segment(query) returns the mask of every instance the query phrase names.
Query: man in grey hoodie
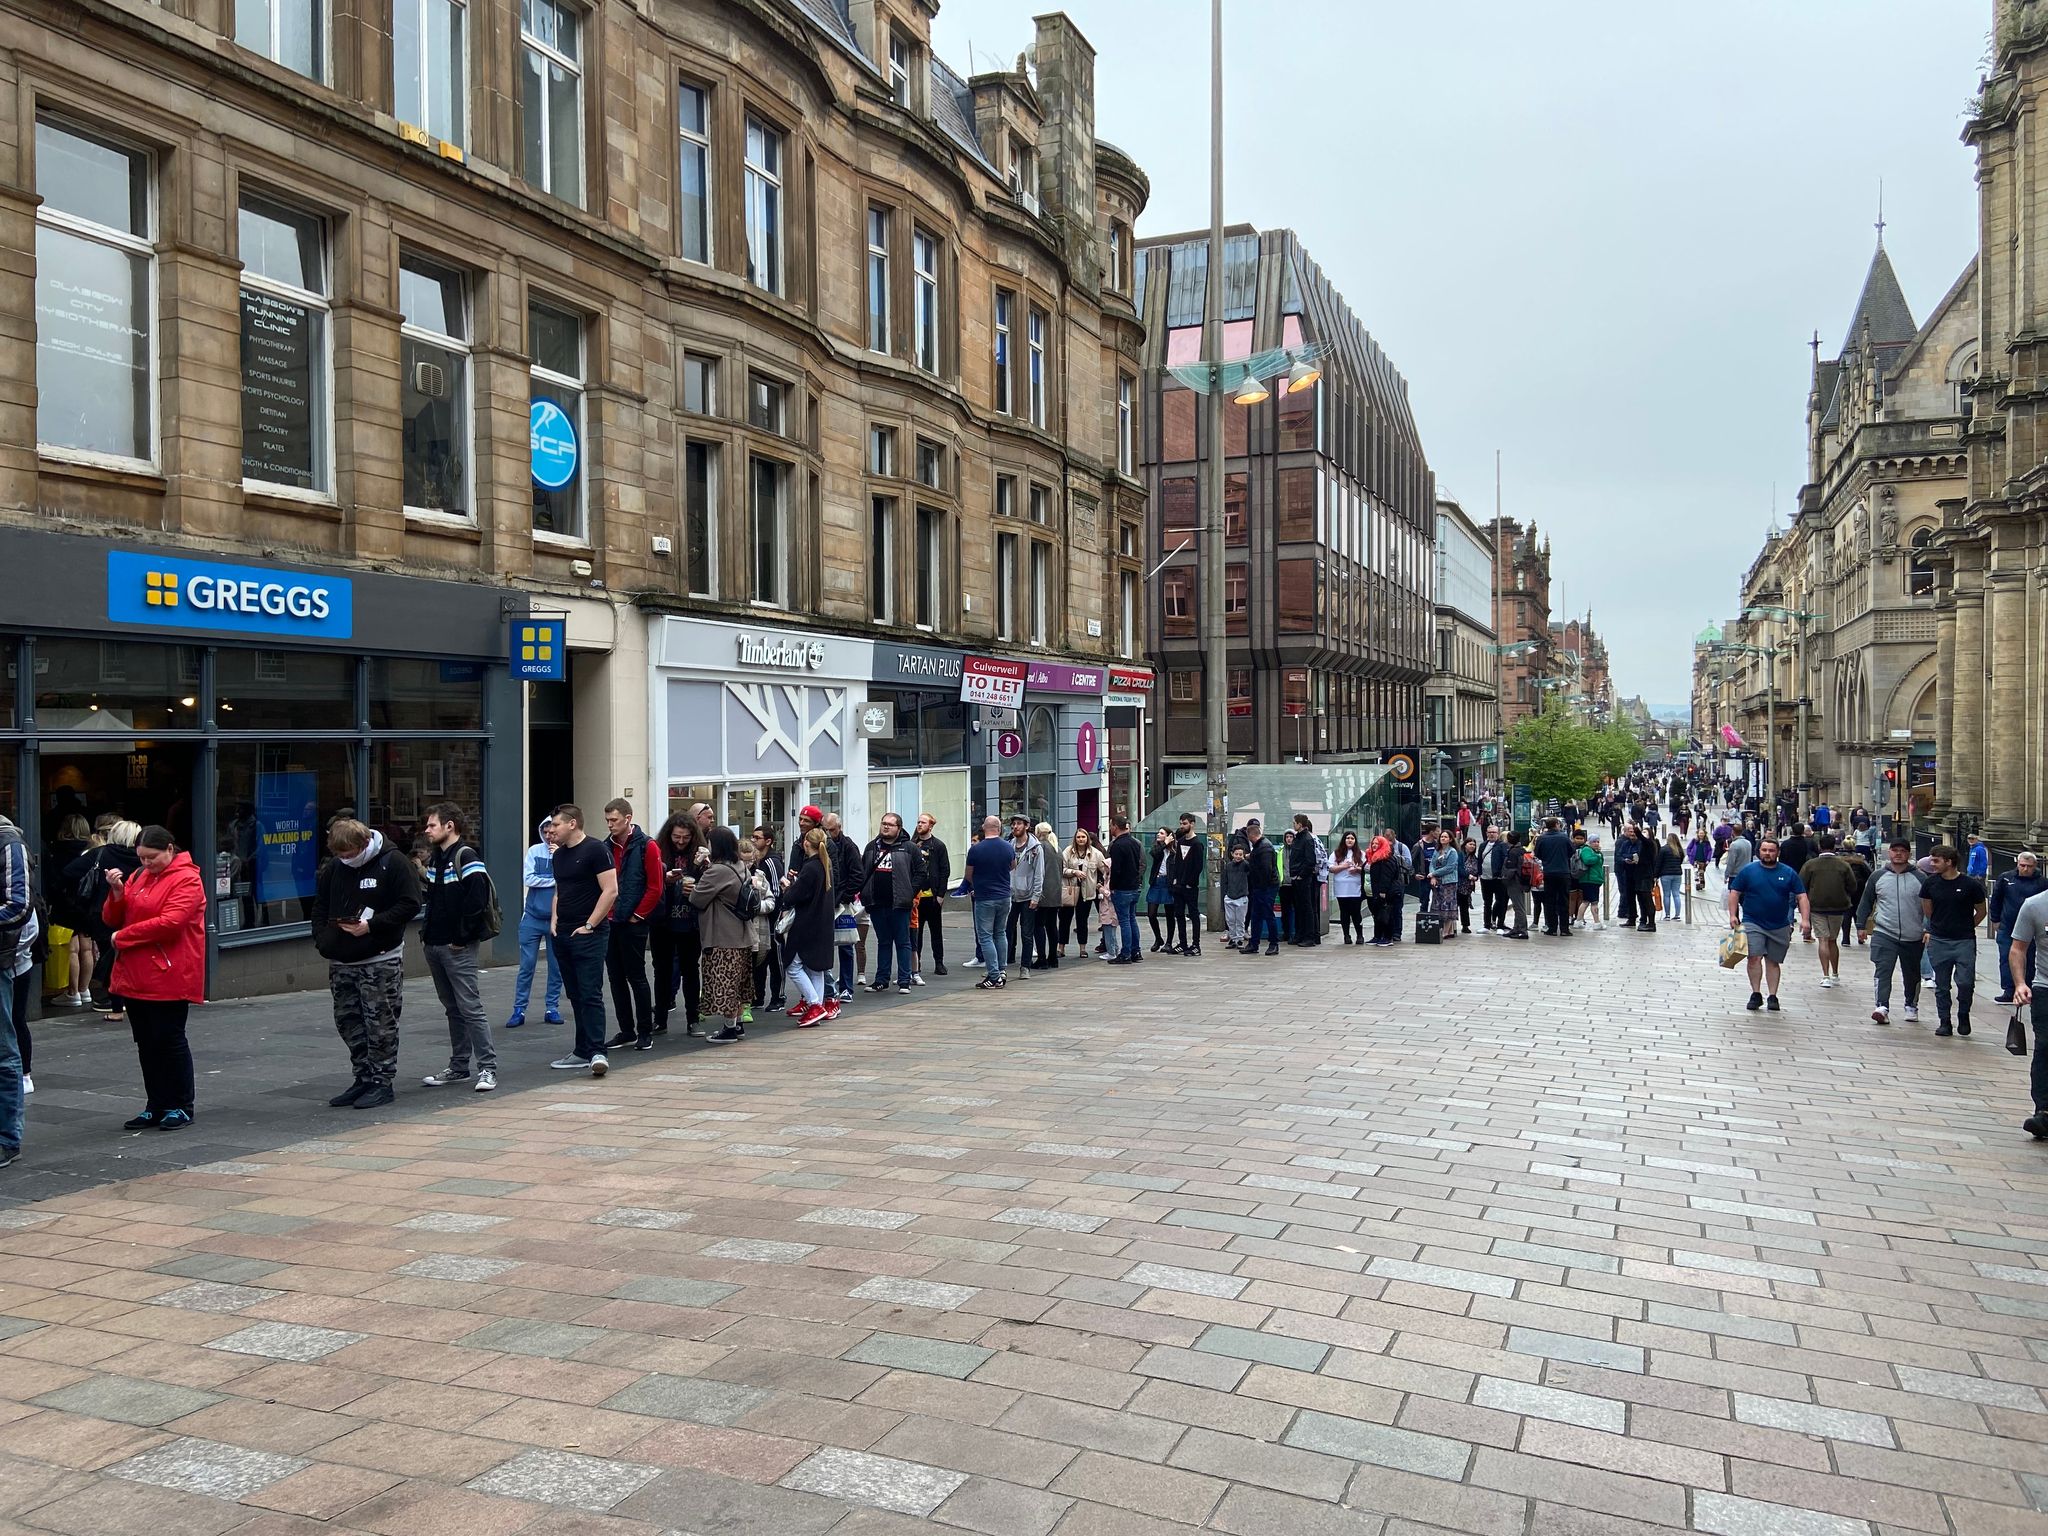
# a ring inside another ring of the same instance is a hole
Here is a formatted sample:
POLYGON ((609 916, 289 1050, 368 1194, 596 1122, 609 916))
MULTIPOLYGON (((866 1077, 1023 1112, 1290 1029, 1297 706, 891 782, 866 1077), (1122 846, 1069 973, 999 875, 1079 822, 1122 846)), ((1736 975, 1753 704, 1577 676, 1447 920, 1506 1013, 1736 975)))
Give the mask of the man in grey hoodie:
POLYGON ((1882 1025, 1890 1023, 1891 971, 1896 962, 1904 978, 1905 1020, 1916 1021, 1925 931, 1922 897, 1925 881, 1912 862, 1910 841, 1894 837, 1889 846, 1887 864, 1874 873, 1864 887, 1856 912, 1856 926, 1868 943, 1875 974, 1875 1003, 1871 1015, 1873 1022, 1882 1025))

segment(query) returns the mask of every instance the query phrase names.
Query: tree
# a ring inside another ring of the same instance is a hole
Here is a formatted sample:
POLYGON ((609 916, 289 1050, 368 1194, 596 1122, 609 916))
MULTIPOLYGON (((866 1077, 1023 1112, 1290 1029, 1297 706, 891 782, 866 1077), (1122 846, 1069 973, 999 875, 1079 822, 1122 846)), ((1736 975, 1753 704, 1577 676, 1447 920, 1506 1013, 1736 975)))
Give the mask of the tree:
POLYGON ((1519 722, 1507 738, 1508 769, 1514 782, 1526 786, 1537 800, 1583 800, 1597 788, 1605 772, 1602 733, 1575 722, 1560 704, 1553 702, 1540 714, 1519 722))

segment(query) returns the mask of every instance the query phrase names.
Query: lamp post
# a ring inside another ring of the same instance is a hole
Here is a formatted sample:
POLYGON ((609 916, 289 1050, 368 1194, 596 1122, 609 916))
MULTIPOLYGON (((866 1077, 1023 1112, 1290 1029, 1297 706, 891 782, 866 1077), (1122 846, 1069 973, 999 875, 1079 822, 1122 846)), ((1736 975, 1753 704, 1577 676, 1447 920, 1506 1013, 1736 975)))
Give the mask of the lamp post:
MULTIPOLYGON (((1806 627, 1808 622, 1825 617, 1823 613, 1799 611, 1776 605, 1745 607, 1742 614, 1743 619, 1769 619, 1780 623, 1797 622, 1795 668, 1798 686, 1797 707, 1798 733, 1794 748, 1793 763, 1797 790, 1804 791, 1810 787, 1808 734, 1809 730, 1810 702, 1807 687, 1806 652, 1806 627)), ((1775 671, 1775 658, 1772 663, 1773 675, 1775 671)))
MULTIPOLYGON (((1495 658, 1496 674, 1496 697, 1495 762, 1496 776, 1512 816, 1512 797, 1505 793, 1509 787, 1505 757, 1504 698, 1504 666, 1506 657, 1528 653, 1538 649, 1541 643, 1531 640, 1502 645, 1496 644, 1485 648, 1495 658)), ((1498 565, 1496 561, 1496 614, 1499 610, 1498 565)), ((1500 522, 1497 507, 1495 526, 1497 547, 1500 522)))
POLYGON ((1708 652, 1715 655, 1748 655, 1768 658, 1767 678, 1766 777, 1765 793, 1767 797, 1775 792, 1777 785, 1775 769, 1775 667, 1779 650, 1778 646, 1760 647, 1722 641, 1709 645, 1708 652))

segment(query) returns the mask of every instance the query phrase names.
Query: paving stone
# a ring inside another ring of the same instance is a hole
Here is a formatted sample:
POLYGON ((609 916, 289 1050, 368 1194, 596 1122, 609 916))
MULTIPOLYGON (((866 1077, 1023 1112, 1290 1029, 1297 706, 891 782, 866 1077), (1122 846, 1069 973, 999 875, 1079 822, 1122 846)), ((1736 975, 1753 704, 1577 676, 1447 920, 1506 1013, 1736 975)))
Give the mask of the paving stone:
POLYGON ((899 1230, 918 1220, 918 1213, 844 1207, 828 1207, 811 1211, 798 1218, 799 1222, 853 1227, 887 1231, 899 1230))
POLYGON ((1385 1258, 1375 1258, 1366 1267, 1366 1273, 1383 1278, 1501 1298, 1513 1297, 1517 1282, 1511 1278, 1439 1266, 1385 1258))
POLYGON ((1299 1449, 1346 1457, 1351 1460, 1454 1481, 1460 1479, 1471 1457, 1472 1447, 1466 1443, 1359 1420, 1310 1411, 1301 1412, 1283 1438, 1285 1444, 1299 1449))
POLYGON ((1717 1536, 1871 1536, 1872 1528, 1867 1521, 1708 1491, 1694 1494, 1693 1528, 1717 1536))
POLYGON ((1312 1340, 1292 1338, 1224 1325, 1216 1325, 1205 1330, 1192 1347, 1196 1351, 1308 1372, 1316 1371, 1329 1353, 1329 1346, 1312 1340))
MULTIPOLYGON (((116 1376, 93 1376, 28 1399, 37 1406, 128 1425, 155 1426, 195 1413, 224 1400, 219 1394, 167 1383, 116 1376)), ((6 1372, 0 1372, 0 1390, 5 1390, 6 1372)))
POLYGON ((653 1373, 613 1395, 602 1404, 606 1409, 710 1425, 727 1426, 767 1402, 773 1394, 760 1388, 719 1381, 653 1373))
POLYGON ((312 1224, 305 1219, 268 1212, 230 1210, 219 1212, 199 1220, 193 1225, 211 1230, 252 1235, 279 1236, 301 1231, 312 1224))
POLYGON ((612 1227, 649 1230, 671 1230, 685 1226, 693 1220, 693 1213, 636 1207, 616 1207, 605 1210, 591 1219, 594 1224, 612 1227))
POLYGON ((602 1330, 590 1327, 517 1318, 503 1318, 486 1325, 457 1340, 465 1348, 549 1358, 564 1358, 602 1342, 606 1337, 602 1330))
POLYGON ((192 1437, 182 1437, 139 1454, 106 1469, 109 1475, 134 1482, 229 1500, 242 1500, 309 1466, 303 1459, 192 1437))
POLYGON ((1004 1191, 1013 1191, 1028 1188, 1032 1182, 1028 1179, 1018 1177, 977 1173, 959 1173, 946 1176, 945 1183, 956 1186, 1004 1191))
POLYGON ((767 1240, 733 1238, 719 1241, 703 1250, 702 1256, 707 1258, 780 1265, 798 1264, 810 1254, 817 1251, 817 1245, 767 1240))
POLYGON ((960 1307, 980 1294, 980 1288, 886 1276, 878 1276, 864 1282, 847 1294, 853 1298, 929 1308, 944 1311, 960 1307))
POLYGON ((261 1302, 277 1300, 285 1292, 216 1281, 200 1281, 152 1298, 151 1304, 187 1310, 215 1313, 234 1313, 261 1302))
POLYGON ((1056 1157, 1101 1160, 1113 1159, 1123 1155, 1122 1149, 1065 1143, 1033 1142, 1025 1145, 1021 1150, 1025 1152, 1056 1157))
POLYGON ((449 1254, 431 1254, 398 1267, 393 1273, 407 1277, 439 1280, 480 1282, 494 1279, 519 1266, 518 1261, 449 1254))
POLYGON ((817 1536, 848 1518, 847 1506, 836 1500, 776 1487, 764 1487, 688 1468, 668 1471, 612 1509, 614 1518, 641 1521, 678 1536, 817 1536))
POLYGON ((969 1150, 965 1147, 933 1144, 903 1143, 888 1147, 889 1154, 939 1160, 953 1160, 967 1155, 969 1150))
POLYGON ((48 1326, 38 1320, 11 1316, 0 1316, 0 1342, 48 1326))
POLYGON ((1817 1285, 1819 1281, 1817 1272, 1809 1268, 1780 1265, 1690 1250, 1674 1250, 1672 1261, 1674 1265, 1718 1273, 1779 1281, 1792 1284, 1817 1285))
POLYGON ((399 1230, 416 1230, 449 1233, 471 1233, 482 1232, 505 1223, 511 1218, 502 1216, 437 1211, 424 1213, 397 1224, 399 1230))
POLYGON ((1645 1370, 1644 1351, 1639 1347, 1522 1327, 1511 1327, 1508 1333, 1506 1347, 1513 1352, 1640 1374, 1645 1370))
POLYGON ((965 1379, 995 1354, 993 1350, 974 1345, 885 1333, 876 1333, 843 1353, 839 1359, 961 1379, 965 1379))
POLYGON ((1107 1219, 1073 1212, 1024 1208, 1009 1208, 989 1219, 998 1223, 1076 1233, 1094 1233, 1106 1224, 1107 1219))
POLYGON ((672 1306, 705 1308, 713 1307, 739 1291, 740 1287, 723 1283, 664 1276, 641 1276, 613 1288, 608 1294, 617 1299, 639 1301, 672 1306))
POLYGON ((966 1481, 966 1473, 835 1447, 824 1447, 783 1478, 779 1487, 829 1496, 851 1504, 869 1506, 927 1518, 966 1481))
POLYGON ((936 1512, 934 1518, 943 1524, 993 1536, 1048 1536, 1074 1503, 1073 1499, 989 1477, 970 1477, 936 1512))
POLYGON ((1479 1378, 1472 1401, 1477 1405, 1533 1418, 1542 1418, 1614 1433, 1623 1433, 1627 1428, 1628 1408, 1623 1401, 1490 1376, 1479 1378))
POLYGON ((183 1255, 152 1266, 150 1272, 239 1285, 249 1285, 280 1270, 284 1266, 269 1261, 222 1254, 196 1253, 183 1255))
POLYGON ((1887 1421, 1878 1415, 1738 1392, 1731 1395, 1735 1418, 1741 1422, 1890 1449, 1897 1444, 1887 1421))
POLYGON ((294 1324, 267 1322, 253 1325, 210 1342, 207 1348, 234 1353, 262 1356, 272 1359, 304 1363, 320 1360, 337 1351, 362 1342, 367 1336, 360 1333, 294 1324))
POLYGON ((1648 1321, 1658 1325, 1741 1338, 1763 1343, 1796 1346, 1798 1339, 1796 1330, 1790 1324, 1651 1301, 1648 1306, 1648 1321))
POLYGON ((456 1194, 485 1197, 504 1197, 532 1188, 531 1184, 525 1182, 468 1178, 450 1178, 425 1186, 424 1192, 431 1194, 456 1194))
POLYGON ((1206 1271, 1148 1262, 1134 1266, 1120 1277, 1125 1283, 1216 1298, 1235 1299, 1249 1283, 1247 1279, 1206 1271))
POLYGON ((463 1485, 470 1490, 604 1514, 661 1474, 660 1468, 559 1451, 535 1449, 504 1463, 463 1485))
POLYGON ((1999 1381, 1907 1365, 1894 1366, 1894 1373, 1902 1390, 2032 1413, 2048 1413, 2048 1405, 2037 1388, 2015 1382, 1999 1381))

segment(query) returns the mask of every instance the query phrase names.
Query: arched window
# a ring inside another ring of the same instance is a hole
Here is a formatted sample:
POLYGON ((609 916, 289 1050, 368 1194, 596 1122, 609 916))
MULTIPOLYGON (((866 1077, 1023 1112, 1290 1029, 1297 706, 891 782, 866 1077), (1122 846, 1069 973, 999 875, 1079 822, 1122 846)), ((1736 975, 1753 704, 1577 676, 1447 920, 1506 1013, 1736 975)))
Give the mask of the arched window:
POLYGON ((1948 370, 1948 379, 1952 392, 1952 407, 1957 415, 1966 417, 1971 414, 1972 406, 1969 392, 1978 374, 1978 354, 1975 347, 1966 347, 1959 350, 1951 360, 1948 370))
POLYGON ((1910 537, 1906 589, 1907 595, 1912 597, 1931 596, 1934 591, 1934 575, 1932 566, 1927 557, 1933 535, 1933 529, 1922 527, 1910 537))

